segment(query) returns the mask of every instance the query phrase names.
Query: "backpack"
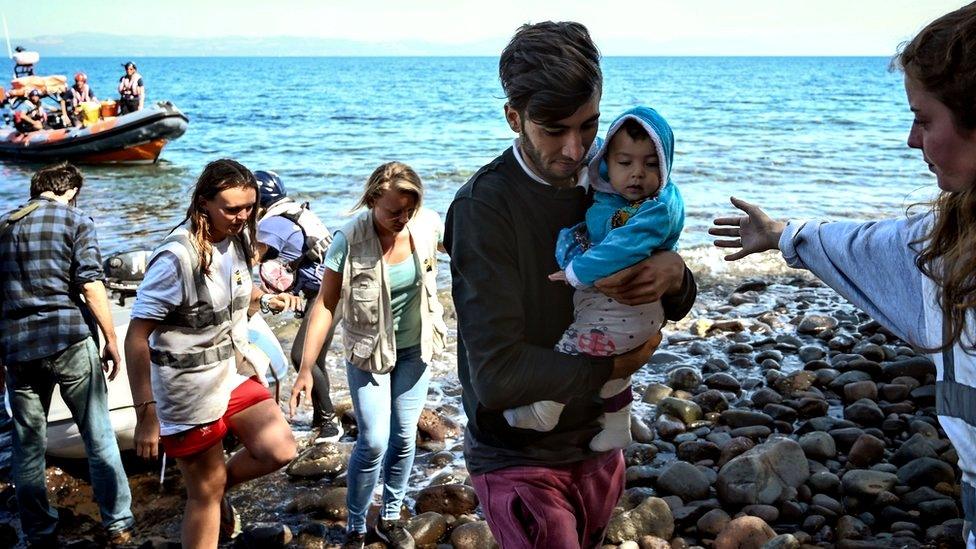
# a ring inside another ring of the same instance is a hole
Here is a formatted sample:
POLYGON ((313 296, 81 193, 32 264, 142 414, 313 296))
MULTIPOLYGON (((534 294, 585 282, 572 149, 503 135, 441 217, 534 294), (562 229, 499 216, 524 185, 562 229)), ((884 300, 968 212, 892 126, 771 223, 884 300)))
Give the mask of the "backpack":
POLYGON ((288 263, 289 268, 296 271, 301 267, 311 264, 322 263, 333 238, 331 233, 314 213, 310 210, 308 201, 301 204, 289 201, 283 204, 284 208, 274 208, 277 204, 271 206, 265 216, 280 216, 299 226, 303 234, 304 243, 302 255, 288 263))

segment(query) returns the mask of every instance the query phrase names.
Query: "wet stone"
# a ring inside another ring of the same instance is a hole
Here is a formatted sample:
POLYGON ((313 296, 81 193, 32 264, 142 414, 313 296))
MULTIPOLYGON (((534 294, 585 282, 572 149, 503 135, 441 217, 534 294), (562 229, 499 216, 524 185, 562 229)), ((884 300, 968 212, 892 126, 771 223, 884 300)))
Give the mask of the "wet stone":
POLYGON ((334 477, 345 471, 352 448, 352 444, 346 444, 326 442, 309 448, 299 454, 284 470, 287 475, 294 478, 301 478, 316 479, 324 477, 334 477))
POLYGON ((802 398, 796 403, 795 408, 799 417, 804 418, 814 418, 827 415, 829 405, 825 400, 817 398, 802 398))
POLYGON ((781 403, 783 399, 781 395, 773 390, 765 387, 759 389, 752 395, 751 399, 754 405, 761 408, 770 403, 775 404, 781 403))
POLYGON ((922 356, 916 356, 893 362, 886 363, 883 368, 883 374, 886 379, 893 379, 902 376, 910 377, 919 381, 924 381, 929 374, 935 375, 935 365, 928 357, 922 356))
POLYGON ((747 343, 734 343, 727 348, 727 353, 730 355, 744 355, 752 353, 754 350, 752 346, 747 343))
POLYGON ((674 532, 674 519, 670 507, 662 498, 652 497, 647 499, 633 509, 619 513, 614 514, 611 518, 606 531, 606 539, 612 543, 619 544, 627 540, 635 540, 647 535, 655 536, 664 539, 670 539, 674 532))
POLYGON ((823 471, 812 474, 808 480, 808 484, 817 492, 824 493, 834 493, 839 489, 841 482, 839 477, 835 474, 828 471, 823 471))
POLYGON ((697 528, 702 532, 711 537, 717 536, 728 524, 732 519, 723 509, 712 509, 705 513, 696 523, 697 528))
POLYGON ((670 372, 668 376, 668 385, 676 390, 691 390, 696 388, 701 384, 702 380, 701 376, 696 369, 688 367, 681 367, 670 372))
POLYGON ((658 404, 662 399, 671 395, 674 389, 666 385, 658 383, 652 383, 645 390, 642 401, 651 404, 658 404))
POLYGON ((478 506, 478 499, 473 488, 466 485, 455 484, 449 485, 430 486, 421 490, 416 497, 416 510, 417 514, 431 511, 443 514, 457 515, 474 512, 478 506))
POLYGON ((864 434, 857 438, 852 446, 848 455, 848 463, 856 467, 865 467, 882 460, 885 452, 885 444, 883 440, 869 434, 864 434))
POLYGON ((427 546, 436 544, 446 533, 448 525, 446 520, 443 515, 433 512, 426 512, 410 518, 407 522, 405 526, 414 539, 417 546, 427 546))
POLYGON ((722 453, 717 444, 704 440, 696 440, 681 443, 678 447, 677 454, 678 459, 686 462, 693 463, 705 460, 717 461, 722 453))
POLYGON ((666 397, 658 403, 657 410, 659 416, 668 416, 676 418, 687 425, 702 418, 703 414, 702 409, 694 401, 678 399, 673 397, 666 397))
POLYGON ((768 523, 772 523, 778 520, 780 513, 778 508, 774 506, 762 504, 745 505, 742 509, 741 512, 747 515, 757 517, 768 523))
POLYGON ((770 526, 760 518, 751 516, 742 516, 731 521, 715 539, 714 549, 737 549, 745 547, 759 547, 777 535, 770 526))
POLYGON ((806 457, 810 459, 820 461, 833 458, 837 454, 835 441, 828 433, 822 432, 813 432, 804 435, 799 439, 799 443, 806 457))
POLYGON ((271 548, 284 547, 292 542, 293 536, 290 528, 286 525, 278 523, 259 523, 250 523, 243 529, 238 544, 246 548, 271 548))
POLYGON ((955 477, 952 466, 940 460, 928 457, 921 457, 909 462, 898 469, 897 477, 900 483, 915 487, 926 485, 927 486, 933 486, 941 482, 954 483, 955 477))
POLYGON ((862 469, 848 471, 841 479, 844 493, 856 496, 875 496, 884 491, 889 491, 899 480, 895 474, 862 469))
POLYGON ((658 417, 654 423, 654 427, 658 435, 662 438, 667 439, 671 439, 681 433, 685 432, 686 428, 685 424, 680 420, 671 416, 663 414, 658 417))
POLYGON ((891 402, 901 401, 909 397, 910 390, 907 386, 899 384, 889 383, 887 384, 879 385, 879 396, 884 400, 891 402))
POLYGON ((863 398, 844 408, 844 417, 859 424, 869 426, 878 425, 883 421, 884 417, 883 413, 876 403, 865 398, 863 398))
POLYGON ((838 320, 830 316, 820 315, 805 315, 800 321, 797 327, 797 333, 813 335, 819 334, 828 329, 832 329, 838 325, 838 320))
POLYGON ((703 412, 707 413, 714 412, 722 412, 729 409, 729 404, 724 394, 720 390, 711 389, 692 396, 692 401, 699 405, 703 412))
POLYGON ((740 391, 741 387, 740 382, 732 376, 726 373, 717 373, 709 376, 704 380, 705 385, 711 389, 714 389, 736 393, 740 391))
POLYGON ((763 413, 767 414, 775 420, 783 421, 791 423, 796 420, 798 416, 796 410, 785 405, 769 403, 762 408, 763 413))
POLYGON ((872 381, 866 380, 847 384, 843 387, 844 395, 844 401, 849 403, 857 401, 861 399, 868 399, 874 401, 878 401, 878 392, 877 385, 872 381))
POLYGON ((792 534, 787 533, 778 535, 768 541, 762 545, 761 549, 800 549, 801 544, 797 537, 792 534))
POLYGON ((750 410, 740 409, 731 409, 721 413, 722 422, 733 428, 760 425, 769 425, 773 422, 773 418, 766 414, 750 410))
POLYGON ((633 443, 625 449, 624 454, 625 462, 627 466, 638 465, 645 465, 651 463, 658 452, 657 447, 651 444, 637 443, 633 443))
POLYGON ((683 501, 690 501, 704 498, 708 495, 709 481, 699 469, 689 463, 682 461, 676 461, 663 468, 657 480, 657 487, 664 493, 673 494, 681 497, 683 501))
POLYGON ((487 522, 478 520, 480 521, 471 522, 455 527, 450 536, 451 545, 456 549, 495 549, 499 547, 493 536, 487 522))

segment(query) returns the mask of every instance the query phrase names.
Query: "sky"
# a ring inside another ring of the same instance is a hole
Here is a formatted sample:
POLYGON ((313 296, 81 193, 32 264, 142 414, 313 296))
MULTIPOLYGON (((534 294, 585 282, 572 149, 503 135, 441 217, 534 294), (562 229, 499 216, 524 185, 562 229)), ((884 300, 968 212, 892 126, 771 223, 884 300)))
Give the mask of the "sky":
POLYGON ((81 32, 117 35, 119 49, 125 49, 125 36, 154 36, 215 40, 231 37, 270 37, 285 36, 348 40, 368 44, 408 41, 430 43, 450 55, 452 46, 464 46, 464 52, 496 56, 518 25, 545 20, 575 20, 586 24, 604 55, 892 55, 899 44, 908 39, 933 19, 966 3, 956 0, 690 0, 678 1, 634 0, 419 0, 168 0, 164 2, 91 0, 87 1, 37 0, 25 5, 22 0, 0 0, 0 11, 5 16, 12 40, 45 37, 63 38, 81 32))

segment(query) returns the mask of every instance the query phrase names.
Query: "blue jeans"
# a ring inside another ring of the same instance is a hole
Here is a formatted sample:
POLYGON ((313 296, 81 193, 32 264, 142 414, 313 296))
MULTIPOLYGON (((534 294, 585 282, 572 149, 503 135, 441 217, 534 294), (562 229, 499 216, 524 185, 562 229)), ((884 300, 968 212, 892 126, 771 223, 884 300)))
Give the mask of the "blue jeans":
POLYGON ((106 530, 111 533, 134 526, 134 518, 130 509, 131 496, 126 474, 122 465, 118 446, 109 417, 106 382, 94 341, 91 337, 70 346, 59 354, 33 361, 6 365, 6 379, 14 423, 12 467, 22 528, 30 542, 34 542, 53 534, 58 523, 58 514, 48 503, 45 476, 45 463, 47 417, 55 384, 59 384, 61 396, 69 408, 85 444, 92 486, 106 530))
POLYGON ((349 464, 347 483, 348 531, 366 532, 366 516, 379 475, 381 462, 384 477, 382 519, 396 519, 400 517, 400 510, 413 464, 418 420, 425 404, 431 373, 421 357, 420 346, 397 350, 397 359, 394 369, 386 374, 376 374, 363 371, 347 362, 347 377, 358 428, 358 436, 349 464))

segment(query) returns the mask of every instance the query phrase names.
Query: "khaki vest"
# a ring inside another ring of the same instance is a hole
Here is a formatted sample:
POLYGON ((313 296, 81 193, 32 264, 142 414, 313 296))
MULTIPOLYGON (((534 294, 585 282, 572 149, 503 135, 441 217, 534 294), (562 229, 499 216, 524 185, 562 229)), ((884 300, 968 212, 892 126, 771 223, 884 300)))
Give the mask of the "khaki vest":
MULTIPOLYGON (((343 306, 343 338, 346 360, 362 370, 375 373, 388 373, 394 368, 396 361, 396 348, 391 307, 390 284, 387 266, 382 260, 382 250, 374 227, 372 210, 367 210, 349 222, 341 231, 346 237, 349 247, 343 270, 343 282, 341 296, 343 306)), ((441 231, 442 224, 436 212, 422 208, 407 225, 414 249, 413 257, 423 289, 420 293, 421 321, 421 352, 423 361, 429 364, 435 351, 443 350, 447 330, 443 317, 443 308, 437 297, 437 236, 441 231)))
POLYGON ((233 386, 233 373, 241 364, 242 374, 249 376, 259 374, 251 365, 260 363, 243 359, 254 353, 248 343, 247 314, 252 288, 249 264, 238 239, 234 238, 222 260, 234 262, 232 279, 225 281, 220 264, 211 265, 211 275, 205 276, 199 266, 199 254, 187 228, 184 224, 172 232, 152 254, 149 265, 163 252, 169 251, 178 258, 179 279, 183 285, 184 301, 160 322, 149 338, 152 386, 159 420, 172 424, 193 425, 216 421, 225 413, 233 386))

